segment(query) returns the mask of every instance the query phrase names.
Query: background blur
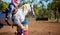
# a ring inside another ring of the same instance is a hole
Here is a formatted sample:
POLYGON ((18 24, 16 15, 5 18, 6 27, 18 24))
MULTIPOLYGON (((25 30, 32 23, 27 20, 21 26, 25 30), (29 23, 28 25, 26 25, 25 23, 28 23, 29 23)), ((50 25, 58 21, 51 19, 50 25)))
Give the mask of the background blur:
MULTIPOLYGON (((60 0, 20 0, 20 4, 19 7, 20 7, 26 3, 32 3, 33 6, 32 6, 36 15, 36 20, 40 20, 38 19, 43 20, 43 19, 48 20, 54 20, 59 21, 60 15, 60 0)), ((0 0, 0 12, 2 12, 2 10, 6 10, 6 7, 8 10, 8 4, 12 1, 10 0, 0 0)), ((29 15, 28 14, 28 16, 29 16, 29 15)))
MULTIPOLYGON (((29 30, 28 31, 29 31, 29 34, 28 35, 60 35, 60 23, 59 23, 60 22, 60 0, 20 0, 20 4, 19 5, 20 8, 23 5, 27 3, 31 3, 33 6, 32 6, 36 15, 35 15, 36 17, 34 17, 34 19, 31 18, 30 17, 33 17, 31 16, 29 14, 26 16, 29 17, 29 30), (43 20, 43 21, 40 21, 40 20, 43 20), (36 20, 38 20, 37 22, 36 20), (35 20, 35 19, 37 19, 35 20)), ((13 28, 10 26, 7 25, 6 26, 3 26, 3 28, 0 29, 0 35, 16 35, 14 34, 17 28, 15 25, 13 28)), ((2 12, 3 10, 9 9, 8 6, 11 1, 11 0, 0 0, 0 12, 2 12)), ((4 21, 4 20, 1 20, 4 21)))

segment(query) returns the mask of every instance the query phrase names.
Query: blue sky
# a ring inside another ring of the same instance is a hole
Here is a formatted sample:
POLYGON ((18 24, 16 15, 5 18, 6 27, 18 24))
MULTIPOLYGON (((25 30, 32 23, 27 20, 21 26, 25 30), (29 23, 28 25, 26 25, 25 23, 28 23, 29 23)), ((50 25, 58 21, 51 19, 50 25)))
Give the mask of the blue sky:
POLYGON ((11 0, 3 0, 1 1, 7 2, 11 2, 11 0))
POLYGON ((52 2, 54 0, 49 0, 48 2, 42 1, 42 2, 47 9, 48 4, 52 2))
MULTIPOLYGON (((3 0, 1 1, 7 2, 11 2, 11 0, 3 0)), ((35 3, 37 3, 42 0, 34 0, 35 3)), ((48 3, 52 2, 52 0, 49 0, 48 3)), ((43 1, 43 3, 45 3, 44 0, 43 1)), ((29 0, 24 0, 27 1, 29 0)), ((30 0, 30 1, 31 1, 32 0, 30 0)))
MULTIPOLYGON (((3 0, 1 1, 7 2, 11 2, 11 0, 3 0)), ((35 2, 38 2, 40 0, 35 0, 35 2)), ((29 0, 24 0, 27 1, 29 0)), ((30 1, 31 1, 32 0, 30 0, 30 1)))
MULTIPOLYGON (((43 0, 42 2, 47 9, 47 5, 53 1, 54 0, 48 0, 50 1, 46 2, 43 0)), ((40 1, 42 0, 34 0, 35 5, 36 4, 40 1)), ((7 2, 11 2, 11 0, 3 0, 1 1, 7 2)), ((24 0, 27 1, 29 0, 24 0)), ((32 0, 30 0, 30 1, 31 1, 32 0)))

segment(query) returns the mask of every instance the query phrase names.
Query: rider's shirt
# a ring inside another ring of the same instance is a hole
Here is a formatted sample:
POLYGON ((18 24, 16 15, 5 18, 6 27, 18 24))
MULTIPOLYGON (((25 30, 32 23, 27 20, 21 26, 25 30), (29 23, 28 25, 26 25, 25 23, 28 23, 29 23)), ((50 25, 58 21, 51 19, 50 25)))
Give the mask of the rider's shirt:
POLYGON ((20 2, 20 0, 11 0, 11 4, 12 3, 16 6, 18 6, 20 2))
POLYGON ((20 2, 19 0, 11 0, 11 2, 8 6, 9 8, 9 12, 8 10, 9 14, 12 13, 12 12, 16 6, 17 8, 20 2))

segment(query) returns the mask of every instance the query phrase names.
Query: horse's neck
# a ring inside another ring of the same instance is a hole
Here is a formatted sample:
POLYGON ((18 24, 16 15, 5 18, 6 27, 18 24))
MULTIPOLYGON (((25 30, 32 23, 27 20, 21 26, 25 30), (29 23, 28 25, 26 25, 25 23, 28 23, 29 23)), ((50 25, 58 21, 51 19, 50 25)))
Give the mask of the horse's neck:
POLYGON ((26 10, 23 12, 25 16, 27 15, 28 11, 26 10))
POLYGON ((18 8, 18 13, 22 14, 22 15, 26 16, 28 12, 28 10, 21 8, 19 10, 18 8))
POLYGON ((25 6, 24 5, 24 10, 22 11, 25 16, 27 15, 28 11, 27 7, 25 6))

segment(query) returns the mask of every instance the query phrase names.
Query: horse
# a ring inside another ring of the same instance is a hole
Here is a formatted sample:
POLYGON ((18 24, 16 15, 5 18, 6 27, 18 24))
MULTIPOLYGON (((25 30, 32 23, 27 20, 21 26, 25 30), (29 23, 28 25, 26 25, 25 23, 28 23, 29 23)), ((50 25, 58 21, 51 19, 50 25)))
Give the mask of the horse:
MULTIPOLYGON (((24 4, 22 7, 18 8, 17 12, 13 15, 12 19, 14 19, 14 23, 15 23, 22 29, 24 29, 24 25, 22 24, 24 21, 27 14, 29 13, 34 16, 35 14, 31 4, 29 2, 28 4, 24 4)), ((1 12, 0 14, 0 18, 4 20, 5 20, 5 18, 6 14, 1 12)), ((8 21, 10 22, 9 19, 8 21)), ((27 25, 28 25, 28 24, 27 23, 27 25)), ((26 25, 25 24, 25 26, 26 26, 26 25)))

